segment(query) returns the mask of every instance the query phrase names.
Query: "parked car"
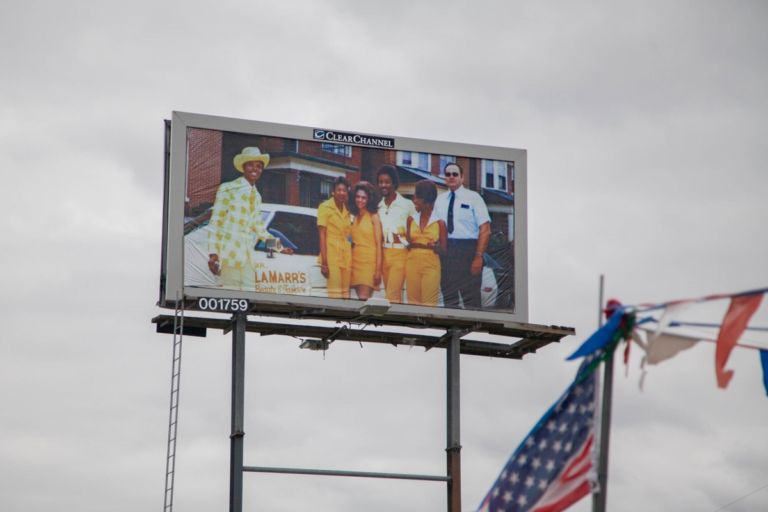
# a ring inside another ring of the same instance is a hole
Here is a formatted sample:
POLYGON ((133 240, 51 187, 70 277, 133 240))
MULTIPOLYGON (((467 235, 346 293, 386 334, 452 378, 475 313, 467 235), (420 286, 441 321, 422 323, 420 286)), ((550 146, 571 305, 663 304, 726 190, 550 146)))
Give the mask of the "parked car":
POLYGON ((493 307, 497 305, 498 291, 498 281, 496 277, 496 273, 499 267, 498 263, 490 256, 487 253, 483 255, 484 261, 483 274, 481 284, 481 300, 483 308, 493 307))
MULTIPOLYGON (((268 232, 280 240, 283 247, 290 247, 294 254, 283 254, 270 251, 263 241, 254 247, 256 259, 263 263, 264 268, 304 273, 307 277, 306 285, 299 294, 321 297, 327 297, 327 280, 321 273, 318 257, 319 251, 319 238, 317 226, 317 210, 312 208, 270 203, 265 203, 261 206, 263 219, 268 232)), ((189 218, 185 224, 184 254, 185 274, 185 286, 216 287, 215 276, 208 270, 208 242, 210 210, 194 218, 189 218)), ((492 307, 496 304, 498 288, 494 270, 498 265, 490 256, 486 255, 481 288, 481 298, 483 307, 492 307)), ((385 293, 381 290, 373 295, 383 297, 385 293)))

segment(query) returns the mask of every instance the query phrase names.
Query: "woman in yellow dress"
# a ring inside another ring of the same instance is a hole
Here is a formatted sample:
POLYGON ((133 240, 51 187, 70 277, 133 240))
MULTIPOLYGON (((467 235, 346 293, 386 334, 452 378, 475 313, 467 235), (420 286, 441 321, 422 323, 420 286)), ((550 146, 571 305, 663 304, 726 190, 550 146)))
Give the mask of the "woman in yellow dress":
POLYGON ((382 276, 382 227, 378 213, 378 198, 374 186, 366 181, 361 181, 354 186, 353 193, 350 203, 350 210, 354 216, 354 220, 352 224, 352 264, 351 285, 355 290, 359 299, 367 300, 380 285, 382 276))
POLYGON ((318 206, 317 221, 319 236, 321 272, 327 279, 328 298, 349 298, 352 253, 350 241, 351 227, 351 219, 347 204, 349 185, 345 177, 339 177, 334 180, 332 196, 318 206))
POLYGON ((413 201, 417 214, 408 218, 407 227, 407 236, 409 251, 406 263, 406 296, 409 304, 437 306, 440 289, 441 272, 440 255, 445 252, 447 245, 447 230, 444 221, 440 220, 434 210, 434 205, 437 195, 436 185, 431 180, 422 180, 416 183, 413 201))

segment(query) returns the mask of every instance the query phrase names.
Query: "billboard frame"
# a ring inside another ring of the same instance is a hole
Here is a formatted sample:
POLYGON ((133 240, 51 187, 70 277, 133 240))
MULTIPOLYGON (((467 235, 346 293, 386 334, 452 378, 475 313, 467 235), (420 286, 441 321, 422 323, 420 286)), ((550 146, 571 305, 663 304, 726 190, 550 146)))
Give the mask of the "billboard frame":
MULTIPOLYGON (((531 326, 527 337, 511 345, 461 339, 474 330, 449 326, 442 335, 410 334, 365 330, 365 326, 359 328, 331 326, 292 325, 284 323, 249 321, 246 313, 233 314, 230 319, 199 317, 185 317, 181 307, 174 316, 164 315, 153 318, 158 333, 174 334, 174 346, 172 379, 178 379, 181 361, 181 340, 183 335, 204 336, 207 328, 220 329, 225 333, 232 331, 232 358, 230 460, 229 512, 243 512, 243 477, 246 472, 301 475, 315 475, 445 482, 447 512, 459 512, 461 508, 460 381, 460 355, 477 355, 485 357, 519 359, 552 342, 559 342, 561 338, 574 333, 573 328, 531 326), (245 412, 244 400, 245 380, 245 346, 246 332, 256 332, 262 336, 283 335, 304 340, 298 348, 326 351, 335 340, 381 343, 406 346, 421 346, 427 350, 443 347, 446 351, 446 470, 445 476, 407 473, 391 473, 283 467, 246 466, 244 462, 245 412)), ((176 441, 169 436, 169 459, 175 461, 176 441)), ((168 472, 166 478, 166 499, 173 499, 173 476, 170 489, 167 484, 168 472)), ((174 410, 174 388, 172 384, 170 410, 174 410)))
MULTIPOLYGON (((169 145, 166 150, 165 194, 163 212, 163 239, 159 307, 175 308, 179 299, 184 300, 186 308, 196 309, 195 302, 199 298, 245 299, 249 301, 248 313, 310 317, 330 319, 354 319, 360 317, 366 302, 355 299, 336 299, 310 296, 249 292, 225 289, 189 287, 184 285, 184 213, 187 185, 188 129, 195 128, 309 141, 317 140, 312 136, 318 128, 221 117, 173 111, 170 123, 166 123, 166 140, 169 145)), ((363 134, 370 137, 394 141, 388 149, 514 162, 514 285, 515 311, 503 310, 481 310, 423 306, 393 303, 385 313, 376 316, 380 321, 401 325, 432 326, 466 325, 505 326, 512 324, 523 329, 528 317, 527 208, 527 151, 519 149, 401 137, 363 134)), ((345 141, 349 146, 366 146, 345 141)))

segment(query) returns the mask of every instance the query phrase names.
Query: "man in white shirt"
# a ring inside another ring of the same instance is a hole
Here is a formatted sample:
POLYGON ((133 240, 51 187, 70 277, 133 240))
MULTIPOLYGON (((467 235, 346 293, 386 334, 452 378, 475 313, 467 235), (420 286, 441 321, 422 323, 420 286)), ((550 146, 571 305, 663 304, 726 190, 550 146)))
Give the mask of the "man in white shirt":
POLYGON ((382 224, 383 244, 383 263, 382 272, 387 300, 391 303, 401 303, 405 279, 405 266, 408 253, 406 242, 406 229, 408 217, 416 213, 413 203, 398 193, 399 180, 396 167, 385 163, 377 171, 376 176, 378 188, 382 197, 378 206, 378 215, 382 224))
POLYGON ((486 250, 490 235, 490 218, 487 207, 481 196, 476 192, 463 187, 463 170, 457 163, 449 163, 443 171, 449 191, 440 195, 436 200, 434 209, 438 216, 446 223, 448 234, 448 250, 442 261, 441 288, 445 306, 456 308, 461 307, 479 309, 481 305, 481 288, 483 264, 483 256, 486 250))

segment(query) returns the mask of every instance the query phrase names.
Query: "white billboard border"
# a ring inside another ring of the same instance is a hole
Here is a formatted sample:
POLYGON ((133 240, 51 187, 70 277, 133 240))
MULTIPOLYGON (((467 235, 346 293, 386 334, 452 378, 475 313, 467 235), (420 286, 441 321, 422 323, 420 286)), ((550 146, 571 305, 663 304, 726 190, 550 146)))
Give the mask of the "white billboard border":
MULTIPOLYGON (((335 299, 277 294, 269 294, 210 288, 183 287, 183 226, 187 171, 187 128, 196 128, 313 141, 313 130, 320 128, 247 120, 174 111, 171 120, 169 171, 167 178, 166 203, 164 223, 163 258, 165 268, 161 268, 161 295, 158 303, 160 307, 175 308, 177 298, 192 299, 204 297, 243 298, 256 305, 262 304, 268 309, 303 312, 308 310, 328 312, 318 316, 332 318, 335 312, 353 314, 363 306, 363 301, 352 299, 335 299)), ((394 316, 401 320, 413 318, 415 324, 423 325, 425 320, 432 319, 446 321, 475 322, 495 324, 528 323, 527 206, 527 150, 501 147, 362 133, 361 134, 395 139, 394 147, 389 149, 515 162, 514 225, 514 273, 515 311, 468 310, 452 308, 393 304, 383 318, 394 316)))

